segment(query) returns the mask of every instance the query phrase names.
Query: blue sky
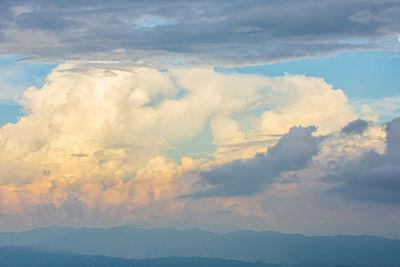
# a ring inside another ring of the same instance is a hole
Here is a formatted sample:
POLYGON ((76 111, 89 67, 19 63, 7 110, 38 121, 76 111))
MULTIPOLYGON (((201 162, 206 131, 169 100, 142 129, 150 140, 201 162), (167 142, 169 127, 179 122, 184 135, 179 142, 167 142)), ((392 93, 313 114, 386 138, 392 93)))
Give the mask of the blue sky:
POLYGON ((23 108, 17 103, 20 98, 21 100, 22 93, 30 86, 40 87, 44 84, 47 74, 57 65, 53 64, 22 62, 17 61, 23 57, 19 56, 2 56, 0 59, 0 125, 3 125, 8 122, 15 123, 23 114, 23 108))
POLYGON ((274 76, 284 75, 285 73, 321 77, 323 78, 335 88, 343 90, 349 98, 363 98, 372 99, 396 96, 400 95, 399 87, 400 81, 399 69, 400 63, 400 53, 396 51, 356 51, 354 52, 339 52, 332 55, 321 58, 302 59, 259 66, 238 67, 230 68, 216 68, 220 71, 235 72, 247 74, 256 74, 274 76))
POLYGON ((45 81, 47 75, 57 64, 41 63, 34 63, 27 61, 22 61, 24 60, 23 56, 0 56, 0 70, 2 74, 1 77, 2 86, 1 90, 8 91, 6 92, 10 94, 3 93, 1 97, 2 99, 6 99, 19 98, 21 94, 27 87, 31 86, 35 86, 39 87, 43 85, 45 81), (6 84, 12 87, 23 89, 19 91, 13 91, 13 88, 4 88, 6 84))

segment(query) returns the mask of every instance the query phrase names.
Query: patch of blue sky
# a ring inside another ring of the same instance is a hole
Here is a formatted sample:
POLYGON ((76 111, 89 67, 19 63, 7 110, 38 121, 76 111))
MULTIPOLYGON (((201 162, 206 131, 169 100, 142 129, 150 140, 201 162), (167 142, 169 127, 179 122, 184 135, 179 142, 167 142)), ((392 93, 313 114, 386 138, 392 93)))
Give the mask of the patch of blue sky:
POLYGON ((398 45, 398 44, 400 41, 400 35, 388 35, 386 38, 387 41, 389 41, 389 44, 394 45, 398 45))
POLYGON ((13 101, 11 100, 1 100, 0 103, 0 127, 8 123, 15 123, 24 115, 22 107, 13 101))
POLYGON ((160 58, 161 62, 161 64, 168 66, 184 66, 185 64, 183 60, 182 59, 170 56, 164 56, 160 58))
POLYGON ((173 159, 178 162, 183 157, 187 156, 191 158, 197 159, 204 158, 211 160, 216 160, 212 154, 216 149, 216 147, 213 143, 213 138, 211 128, 209 123, 207 123, 203 130, 196 136, 191 138, 182 140, 178 140, 170 142, 169 147, 165 148, 161 153, 166 157, 173 159))
POLYGON ((221 72, 265 75, 270 76, 280 76, 286 74, 284 73, 321 77, 336 89, 342 89, 349 98, 375 99, 380 98, 398 96, 400 95, 400 53, 393 51, 358 51, 354 52, 343 52, 337 53, 329 57, 303 59, 265 65, 227 68, 221 67, 215 67, 215 70, 221 72))
MULTIPOLYGON (((32 86, 41 87, 45 81, 45 79, 51 70, 57 66, 55 64, 39 63, 33 63, 21 61, 17 61, 22 57, 18 56, 0 56, 0 82, 3 86, 3 87, 8 85, 10 87, 9 91, 15 91, 15 88, 21 88, 22 91, 28 87, 32 86)), ((22 92, 7 92, 7 88, 1 88, 2 93, 6 94, 0 94, 0 98, 10 98, 11 95, 14 98, 18 98, 22 92)))
POLYGON ((21 61, 18 61, 22 56, 0 56, 0 126, 1 126, 8 122, 15 123, 23 115, 21 106, 17 104, 16 100, 20 98, 23 92, 30 86, 41 87, 50 71, 56 67, 56 64, 38 63, 33 63, 21 61))
POLYGON ((141 19, 142 20, 135 21, 135 25, 137 25, 141 27, 150 27, 150 28, 162 25, 166 23, 166 20, 160 17, 153 16, 149 16, 141 19))
POLYGON ((254 117, 259 117, 265 113, 265 111, 268 111, 276 108, 276 104, 271 104, 265 107, 266 106, 263 106, 257 107, 257 108, 251 111, 252 115, 256 116, 254 117))

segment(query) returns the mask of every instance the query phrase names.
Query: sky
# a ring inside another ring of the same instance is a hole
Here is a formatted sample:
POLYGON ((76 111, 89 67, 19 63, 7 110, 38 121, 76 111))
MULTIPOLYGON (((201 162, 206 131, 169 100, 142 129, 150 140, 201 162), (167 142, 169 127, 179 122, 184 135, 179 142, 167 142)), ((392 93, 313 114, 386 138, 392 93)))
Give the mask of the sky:
POLYGON ((0 7, 0 231, 17 231, 52 225, 79 227, 108 227, 122 225, 150 227, 198 228, 223 232, 239 229, 268 230, 309 235, 372 234, 400 239, 400 1, 337 0, 321 1, 242 1, 180 1, 51 1, 47 0, 19 1, 3 0, 0 7))

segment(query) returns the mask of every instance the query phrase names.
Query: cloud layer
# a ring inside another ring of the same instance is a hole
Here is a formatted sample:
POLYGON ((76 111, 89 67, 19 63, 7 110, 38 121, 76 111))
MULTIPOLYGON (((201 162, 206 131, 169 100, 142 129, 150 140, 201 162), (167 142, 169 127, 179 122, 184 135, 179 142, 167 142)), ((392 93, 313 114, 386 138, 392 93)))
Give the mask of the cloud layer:
POLYGON ((19 54, 38 60, 58 61, 68 59, 98 59, 140 60, 147 61, 152 58, 157 60, 177 62, 184 56, 186 62, 232 64, 262 63, 302 57, 317 56, 346 49, 361 49, 382 46, 392 47, 397 44, 388 42, 384 37, 396 35, 400 32, 400 23, 398 16, 400 5, 399 1, 345 1, 337 0, 322 3, 314 0, 302 1, 280 1, 276 3, 255 0, 249 1, 157 1, 92 1, 16 1, 7 0, 0 3, 0 54, 19 54))

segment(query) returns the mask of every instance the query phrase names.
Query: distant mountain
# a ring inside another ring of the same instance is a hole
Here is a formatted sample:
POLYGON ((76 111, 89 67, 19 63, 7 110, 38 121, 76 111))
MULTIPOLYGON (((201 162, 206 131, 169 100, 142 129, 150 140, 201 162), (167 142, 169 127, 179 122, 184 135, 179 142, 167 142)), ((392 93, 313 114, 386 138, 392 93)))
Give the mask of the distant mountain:
POLYGON ((0 247, 0 266, 15 267, 87 267, 110 267, 114 266, 123 267, 134 267, 133 262, 126 259, 114 258, 102 256, 91 256, 69 255, 55 254, 41 251, 36 249, 16 247, 0 247))
POLYGON ((0 247, 0 266, 19 267, 103 267, 212 267, 279 267, 279 265, 260 263, 249 263, 241 261, 219 259, 207 258, 181 258, 175 257, 165 258, 143 259, 137 260, 131 259, 131 260, 119 258, 102 256, 93 256, 71 255, 58 254, 46 252, 35 249, 23 247, 0 247))
POLYGON ((268 231, 261 232, 247 231, 240 231, 222 234, 198 230, 190 230, 182 231, 168 228, 156 229, 141 229, 124 226, 109 229, 85 228, 78 229, 55 227, 37 229, 20 233, 0 233, 0 246, 27 246, 52 252, 71 253, 76 253, 88 255, 102 255, 115 257, 130 258, 189 257, 201 257, 231 259, 253 262, 258 261, 281 264, 328 265, 377 265, 400 266, 400 240, 396 240, 373 236, 322 236, 308 237, 298 234, 285 234, 268 231))

